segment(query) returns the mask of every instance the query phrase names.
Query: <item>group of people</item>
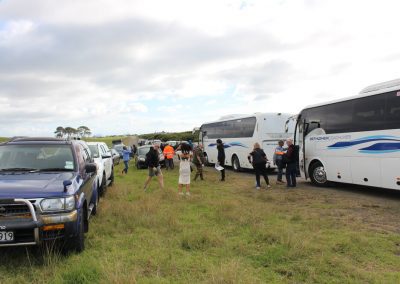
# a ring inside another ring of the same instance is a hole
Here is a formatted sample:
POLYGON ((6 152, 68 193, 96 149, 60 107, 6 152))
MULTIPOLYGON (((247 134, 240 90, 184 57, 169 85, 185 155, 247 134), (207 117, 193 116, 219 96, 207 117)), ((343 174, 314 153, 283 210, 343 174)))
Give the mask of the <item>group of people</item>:
MULTIPOLYGON (((205 159, 202 143, 194 147, 189 144, 183 142, 176 150, 170 145, 165 145, 163 152, 166 170, 174 169, 174 163, 173 159, 176 154, 179 160, 179 170, 178 195, 190 195, 190 184, 192 168, 192 162, 196 169, 194 180, 200 179, 204 181, 203 170, 205 159), (182 190, 185 186, 185 191, 182 190)), ((296 187, 297 162, 297 157, 295 148, 291 139, 287 139, 285 148, 283 140, 279 141, 274 153, 273 162, 277 167, 278 171, 277 176, 277 183, 283 184, 283 169, 286 168, 286 183, 287 187, 296 187)), ((267 188, 271 187, 267 173, 267 164, 268 160, 267 156, 259 143, 255 143, 252 151, 248 156, 248 160, 254 168, 256 180, 256 189, 261 189, 261 176, 264 178, 267 188)), ((156 175, 161 190, 165 187, 160 163, 159 154, 160 145, 156 144, 151 147, 146 155, 146 162, 148 169, 148 176, 144 185, 144 190, 146 191, 152 178, 156 175)), ((225 181, 225 149, 224 144, 221 139, 216 139, 216 147, 218 152, 216 168, 220 171, 221 176, 220 181, 225 181)), ((131 153, 128 149, 124 148, 123 153, 123 158, 125 166, 123 173, 127 173, 129 158, 131 153)))
MULTIPOLYGON (((273 161, 274 165, 276 165, 278 170, 277 177, 277 183, 284 184, 282 179, 283 173, 283 169, 286 168, 286 187, 296 187, 297 163, 297 156, 295 148, 292 139, 287 139, 286 142, 287 148, 284 147, 284 140, 279 141, 277 146, 274 152, 273 161)), ((263 176, 266 184, 267 188, 271 188, 267 172, 266 166, 268 159, 265 153, 258 143, 255 143, 252 152, 248 156, 249 161, 253 166, 255 172, 256 180, 256 189, 261 189, 260 177, 263 176)))
MULTIPOLYGON (((190 196, 190 184, 192 168, 191 164, 193 163, 196 167, 196 173, 194 179, 201 178, 199 179, 204 180, 203 173, 204 162, 205 162, 202 145, 200 144, 193 148, 193 146, 187 143, 183 143, 179 145, 175 151, 173 147, 169 145, 165 145, 163 152, 166 170, 174 169, 173 158, 176 154, 180 162, 179 168, 178 195, 186 195, 190 196), (185 185, 185 192, 182 190, 185 185)), ((159 157, 159 151, 160 145, 154 144, 146 155, 146 163, 148 167, 148 176, 144 185, 144 190, 146 191, 151 180, 156 175, 161 189, 165 188, 164 187, 163 175, 162 175, 159 157)))

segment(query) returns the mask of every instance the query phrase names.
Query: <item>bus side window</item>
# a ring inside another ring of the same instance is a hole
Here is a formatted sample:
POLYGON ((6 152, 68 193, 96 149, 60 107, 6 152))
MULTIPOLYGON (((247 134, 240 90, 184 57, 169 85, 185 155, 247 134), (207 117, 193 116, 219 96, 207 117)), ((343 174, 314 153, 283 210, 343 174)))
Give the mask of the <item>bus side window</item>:
POLYGON ((361 99, 356 99, 354 102, 353 123, 354 131, 366 131, 382 129, 385 123, 384 119, 385 117, 384 113, 385 111, 385 100, 383 96, 373 96, 369 97, 365 97, 361 99))
POLYGON ((399 128, 400 124, 400 91, 394 91, 396 92, 391 92, 386 95, 386 109, 385 113, 386 113, 385 123, 387 128, 391 129, 395 128, 399 128))

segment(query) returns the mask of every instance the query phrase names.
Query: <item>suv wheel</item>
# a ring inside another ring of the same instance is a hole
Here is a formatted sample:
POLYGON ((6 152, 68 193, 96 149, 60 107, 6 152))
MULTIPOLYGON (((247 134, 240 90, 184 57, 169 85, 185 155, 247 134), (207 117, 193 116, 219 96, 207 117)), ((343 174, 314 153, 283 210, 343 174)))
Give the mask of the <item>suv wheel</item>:
POLYGON ((75 237, 69 238, 66 241, 64 251, 67 253, 74 251, 78 252, 82 252, 85 248, 85 239, 84 235, 85 227, 85 219, 84 221, 85 216, 84 212, 85 208, 83 206, 80 211, 78 218, 78 231, 75 237))
POLYGON ((103 174, 102 181, 100 186, 99 189, 99 193, 102 197, 104 195, 106 188, 106 177, 104 172, 103 174))
POLYGON ((112 186, 114 182, 114 168, 112 168, 110 177, 110 181, 109 186, 112 186))

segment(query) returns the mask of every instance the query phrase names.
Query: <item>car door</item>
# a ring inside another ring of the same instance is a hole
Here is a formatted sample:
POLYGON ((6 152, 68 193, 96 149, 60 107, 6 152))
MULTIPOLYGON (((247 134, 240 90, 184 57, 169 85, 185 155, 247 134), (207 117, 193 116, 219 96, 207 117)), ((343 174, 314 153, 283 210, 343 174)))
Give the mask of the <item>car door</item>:
POLYGON ((80 174, 82 179, 83 185, 82 183, 82 188, 88 202, 90 202, 92 198, 93 190, 93 183, 96 173, 87 173, 85 169, 85 164, 93 162, 88 150, 89 149, 87 149, 81 145, 79 145, 81 158, 83 161, 83 167, 80 168, 80 174))
POLYGON ((112 167, 112 158, 111 153, 107 146, 104 144, 105 145, 101 145, 101 147, 103 152, 102 156, 108 156, 108 158, 103 158, 104 167, 106 172, 106 176, 108 180, 109 179, 111 175, 112 167))

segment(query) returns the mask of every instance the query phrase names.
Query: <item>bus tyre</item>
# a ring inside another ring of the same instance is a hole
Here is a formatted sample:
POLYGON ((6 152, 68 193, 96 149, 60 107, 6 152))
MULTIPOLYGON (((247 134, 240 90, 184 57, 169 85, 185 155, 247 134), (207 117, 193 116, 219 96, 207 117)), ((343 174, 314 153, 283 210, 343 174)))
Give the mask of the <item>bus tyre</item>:
POLYGON ((321 187, 326 186, 328 186, 328 182, 326 173, 323 165, 319 162, 316 162, 312 164, 310 168, 310 176, 312 183, 316 185, 321 187))
POLYGON ((233 170, 236 172, 240 172, 241 170, 240 162, 237 156, 235 154, 232 158, 232 162, 233 170))

